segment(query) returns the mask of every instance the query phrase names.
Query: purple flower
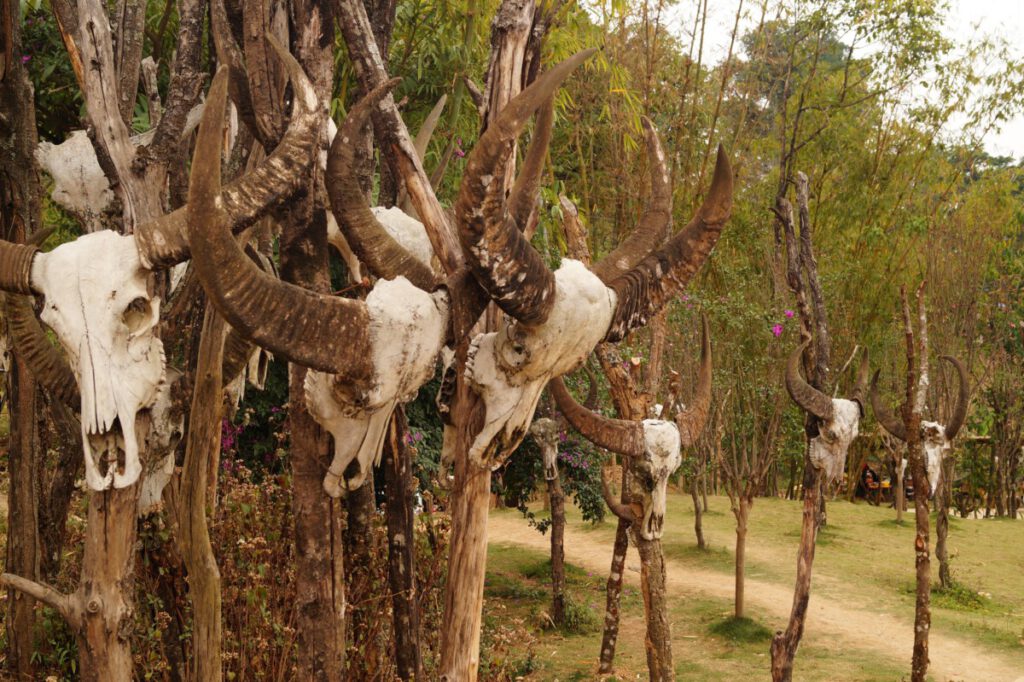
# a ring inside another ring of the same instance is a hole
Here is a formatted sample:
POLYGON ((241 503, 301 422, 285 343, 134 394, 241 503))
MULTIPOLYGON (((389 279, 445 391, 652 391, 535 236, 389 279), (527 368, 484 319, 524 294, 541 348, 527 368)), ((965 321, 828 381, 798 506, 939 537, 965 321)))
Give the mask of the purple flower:
POLYGON ((454 151, 455 157, 462 158, 466 156, 465 151, 461 148, 462 142, 461 137, 456 139, 456 145, 454 151))
POLYGON ((788 309, 784 311, 784 314, 787 319, 792 319, 794 316, 794 311, 788 309))
POLYGON ((23 55, 21 58, 21 63, 24 64, 28 63, 32 56, 28 55, 23 55))
POLYGON ((781 324, 775 323, 771 328, 771 333, 777 338, 781 336, 783 332, 784 328, 781 324))

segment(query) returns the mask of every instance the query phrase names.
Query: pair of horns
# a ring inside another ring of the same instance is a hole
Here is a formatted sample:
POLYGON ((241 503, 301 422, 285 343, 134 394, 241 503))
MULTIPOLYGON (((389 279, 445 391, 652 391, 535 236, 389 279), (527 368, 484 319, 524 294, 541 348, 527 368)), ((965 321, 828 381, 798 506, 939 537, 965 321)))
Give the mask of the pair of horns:
POLYGON ((264 272, 246 255, 230 232, 231 217, 221 197, 221 128, 226 110, 228 67, 220 67, 214 79, 199 129, 189 188, 189 241, 193 248, 193 265, 211 302, 225 319, 243 336, 291 362, 338 376, 340 380, 356 385, 368 380, 372 373, 368 333, 369 313, 364 302, 321 294, 278 280, 264 272))
MULTIPOLYGON (((595 52, 591 49, 577 54, 549 70, 512 100, 489 126, 470 153, 456 208, 460 238, 475 277, 502 310, 528 327, 545 323, 554 302, 554 275, 518 229, 503 195, 501 174, 496 171, 507 150, 534 111, 547 102, 570 73, 595 52)), ((732 209, 732 171, 723 149, 719 148, 712 185, 702 206, 688 225, 660 249, 654 250, 664 237, 671 219, 671 191, 663 154, 652 124, 645 120, 645 136, 651 161, 652 197, 638 230, 606 259, 595 266, 594 271, 617 295, 617 305, 605 341, 619 341, 634 328, 640 327, 686 285, 713 248, 732 209)))
MULTIPOLYGON (((945 436, 947 440, 953 440, 965 422, 969 399, 969 382, 966 369, 959 359, 949 356, 941 356, 941 359, 953 365, 958 375, 959 390, 957 402, 949 422, 945 427, 945 436)), ((876 370, 871 382, 870 397, 876 420, 892 435, 905 442, 907 438, 906 428, 904 422, 895 416, 879 395, 877 385, 880 371, 876 370)))
MULTIPOLYGON (((827 421, 833 417, 833 403, 830 397, 812 386, 802 377, 799 369, 802 354, 812 341, 808 340, 798 347, 789 355, 786 366, 785 377, 786 388, 794 402, 804 410, 822 420, 827 421)), ((850 399, 858 403, 862 418, 865 413, 865 400, 868 382, 869 362, 867 350, 865 349, 858 370, 856 383, 850 399)))
MULTIPOLYGON (((558 377, 549 382, 549 389, 559 408, 573 427, 589 440, 600 447, 628 457, 640 457, 644 455, 645 445, 643 423, 639 421, 616 419, 602 416, 579 404, 568 391, 562 379, 558 377)), ((695 443, 707 419, 711 399, 712 379, 712 358, 708 322, 706 316, 702 315, 702 338, 701 365, 691 407, 677 415, 675 420, 679 430, 681 442, 684 447, 690 447, 695 443)))

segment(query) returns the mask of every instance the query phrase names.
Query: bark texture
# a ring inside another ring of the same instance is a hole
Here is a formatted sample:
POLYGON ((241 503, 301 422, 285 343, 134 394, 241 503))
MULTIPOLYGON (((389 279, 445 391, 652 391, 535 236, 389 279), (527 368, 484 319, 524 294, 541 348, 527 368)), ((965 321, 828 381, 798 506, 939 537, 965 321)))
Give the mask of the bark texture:
POLYGON ((395 411, 384 453, 384 468, 386 483, 386 514, 388 541, 389 583, 391 593, 396 665, 398 676, 405 682, 424 680, 419 637, 418 585, 416 580, 414 500, 416 481, 412 474, 412 452, 405 440, 408 430, 404 409, 400 407, 395 411))
MULTIPOLYGON (((22 241, 39 227, 41 221, 39 180, 33 153, 37 138, 32 88, 26 70, 21 61, 21 24, 19 3, 12 0, 1 0, 0 5, 0 27, 3 53, 0 57, 0 209, 0 236, 7 240, 22 241)), ((36 381, 17 347, 12 356, 12 367, 8 374, 7 391, 11 431, 7 465, 10 478, 7 525, 9 531, 4 570, 34 580, 39 578, 41 551, 38 530, 37 470, 36 381)), ((35 619, 33 598, 9 589, 5 624, 7 633, 7 670, 19 679, 32 679, 34 667, 31 660, 35 619)))

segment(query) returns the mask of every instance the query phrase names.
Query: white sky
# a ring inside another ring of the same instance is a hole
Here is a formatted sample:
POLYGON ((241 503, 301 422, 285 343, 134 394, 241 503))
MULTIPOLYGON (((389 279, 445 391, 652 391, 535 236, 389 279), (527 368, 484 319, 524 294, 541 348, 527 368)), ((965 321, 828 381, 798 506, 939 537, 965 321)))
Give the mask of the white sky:
MULTIPOLYGON (((961 44, 977 34, 1001 36, 1010 39, 1012 44, 1024 44, 1024 0, 949 0, 950 10, 946 35, 961 44)), ((735 16, 738 0, 713 0, 708 3, 709 15, 705 35, 705 61, 719 62, 726 54, 735 16)), ((989 135, 985 143, 986 150, 991 154, 1012 155, 1019 159, 1024 156, 1024 115, 1019 115, 1004 124, 1000 132, 989 135)), ((664 21, 672 31, 688 37, 692 27, 696 3, 680 3, 664 21)), ((753 15, 759 3, 746 1, 745 17, 741 22, 741 33, 755 28, 758 17, 753 15)), ((1024 53, 1024 46, 1018 52, 1024 53)))

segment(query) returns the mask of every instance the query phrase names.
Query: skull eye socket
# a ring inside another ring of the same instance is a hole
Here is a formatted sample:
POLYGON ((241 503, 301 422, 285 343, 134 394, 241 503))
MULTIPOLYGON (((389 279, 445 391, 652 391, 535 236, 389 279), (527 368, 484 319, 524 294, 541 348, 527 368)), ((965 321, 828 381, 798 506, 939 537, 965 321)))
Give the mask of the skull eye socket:
POLYGON ((142 297, 136 297, 128 305, 122 315, 123 322, 127 327, 130 333, 136 333, 144 328, 152 318, 150 301, 142 297))

